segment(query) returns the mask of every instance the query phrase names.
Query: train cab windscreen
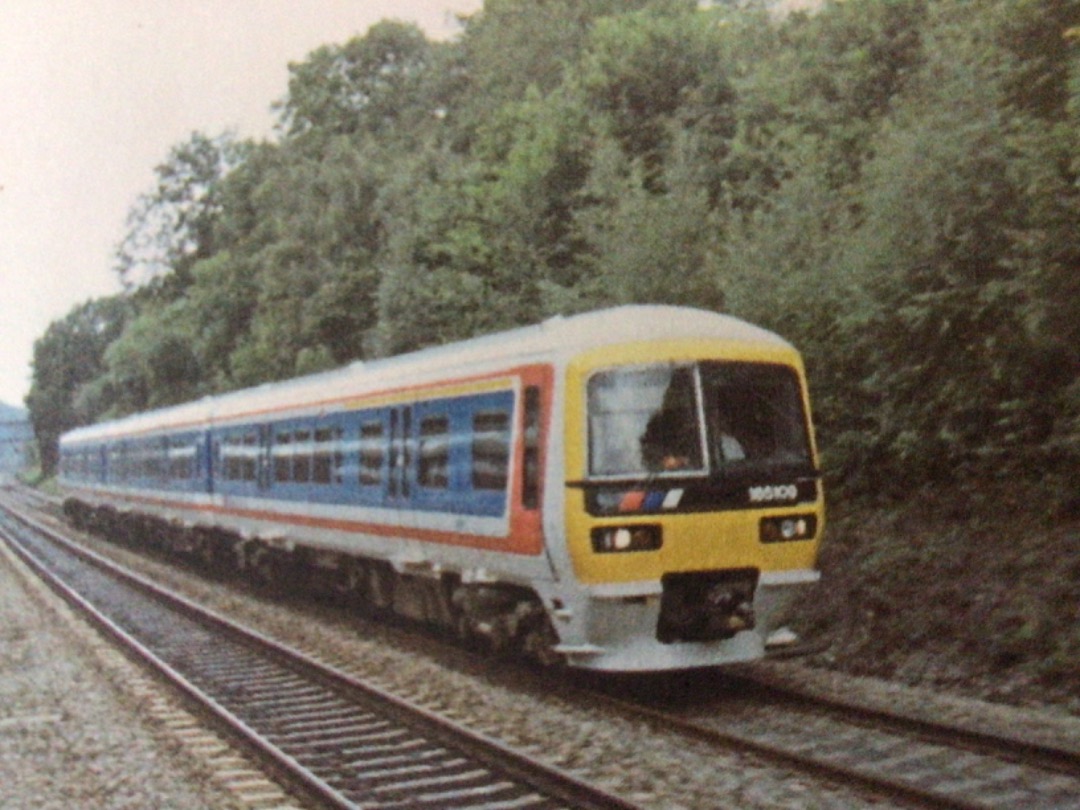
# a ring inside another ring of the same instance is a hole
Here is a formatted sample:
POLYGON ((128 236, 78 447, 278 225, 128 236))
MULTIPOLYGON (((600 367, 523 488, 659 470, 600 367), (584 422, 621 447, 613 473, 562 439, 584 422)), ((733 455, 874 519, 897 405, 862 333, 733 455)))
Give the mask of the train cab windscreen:
POLYGON ((606 370, 593 375, 588 382, 589 470, 592 477, 623 477, 673 474, 684 475, 803 468, 811 466, 810 445, 798 378, 793 370, 785 366, 753 363, 704 362, 697 364, 668 364, 606 370))

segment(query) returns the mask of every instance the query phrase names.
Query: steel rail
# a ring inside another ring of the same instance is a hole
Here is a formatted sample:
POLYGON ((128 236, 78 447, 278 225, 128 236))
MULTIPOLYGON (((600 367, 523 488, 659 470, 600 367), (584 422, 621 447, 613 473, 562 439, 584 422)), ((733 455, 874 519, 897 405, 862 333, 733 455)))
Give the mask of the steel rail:
MULTIPOLYGON (((514 784, 517 788, 499 788, 478 784, 474 789, 478 798, 475 807, 572 807, 587 810, 637 810, 635 805, 563 771, 537 761, 505 745, 295 651, 122 569, 99 555, 71 543, 48 526, 5 504, 4 509, 28 528, 113 577, 122 577, 134 588, 223 638, 227 635, 249 648, 257 648, 262 659, 287 666, 293 676, 337 699, 357 700, 365 712, 377 710, 385 720, 407 726, 409 735, 423 735, 434 747, 454 752, 453 756, 476 764, 460 768, 479 783, 479 771, 490 772, 498 785, 514 784)), ((61 595, 138 658, 153 667, 232 734, 246 744, 280 778, 328 808, 368 807, 344 795, 363 791, 359 786, 344 792, 337 783, 347 783, 353 776, 318 776, 304 759, 320 761, 332 753, 316 738, 317 729, 305 727, 292 754, 280 740, 285 736, 279 729, 269 734, 235 712, 220 695, 213 694, 140 640, 71 587, 57 579, 10 531, 2 531, 5 542, 61 595)), ((331 729, 329 739, 340 739, 348 746, 354 736, 331 729)), ((246 675, 247 681, 232 688, 255 693, 253 676, 246 675)), ((417 778, 420 789, 430 796, 435 780, 417 778)), ((373 790, 398 797, 396 787, 377 784, 373 790)), ((303 722, 292 717, 294 727, 303 727, 303 722)), ((459 780, 472 784, 464 775, 459 780)))
POLYGON ((589 705, 604 702, 614 710, 633 716, 664 732, 672 731, 727 749, 750 753, 849 786, 857 786, 919 806, 952 810, 981 810, 996 806, 1024 806, 1017 797, 1038 799, 1037 793, 1014 792, 1005 804, 998 803, 975 783, 967 785, 968 794, 942 790, 939 784, 954 778, 949 766, 968 751, 1014 763, 1019 767, 1055 771, 1062 780, 1077 779, 1075 802, 1067 795, 1052 799, 1054 808, 1080 806, 1080 757, 1075 751, 994 733, 956 727, 891 711, 864 707, 841 699, 831 700, 743 674, 736 676, 772 691, 764 698, 780 720, 788 713, 782 710, 787 705, 801 706, 832 722, 838 720, 885 734, 901 735, 942 747, 948 760, 936 767, 936 772, 915 777, 909 774, 881 772, 866 756, 860 761, 841 761, 823 740, 776 743, 763 734, 707 726, 698 721, 635 702, 567 684, 563 679, 542 677, 547 691, 560 693, 589 705))
MULTIPOLYGON (((866 710, 826 700, 813 707, 819 719, 837 727, 831 739, 806 726, 802 736, 741 728, 721 717, 704 721, 650 706, 642 702, 591 690, 585 698, 646 722, 656 728, 680 733, 694 739, 729 750, 746 751, 849 786, 856 785, 918 806, 944 810, 983 810, 1014 807, 1080 810, 1080 762, 1074 752, 1050 746, 1029 744, 998 735, 972 733, 943 724, 903 717, 897 713, 866 710), (967 754, 969 771, 977 764, 971 758, 979 755, 987 761, 988 779, 957 775, 949 769, 967 754), (843 741, 844 732, 855 726, 878 738, 867 743, 865 734, 863 746, 843 741), (926 747, 934 747, 944 760, 920 769, 920 761, 928 761, 935 755, 926 747), (1003 777, 995 782, 994 770, 1003 777), (991 761, 1002 762, 996 770, 991 761), (905 766, 895 766, 906 758, 905 766)), ((790 713, 783 710, 792 700, 767 703, 779 720, 791 723, 790 713)), ((798 700, 810 704, 813 699, 803 693, 798 700)))
POLYGON ((995 731, 939 722, 881 707, 871 707, 835 696, 826 696, 807 691, 756 672, 741 672, 731 676, 764 690, 778 701, 832 714, 846 716, 851 722, 878 728, 887 728, 903 733, 915 735, 929 742, 945 744, 1007 759, 1071 775, 1080 775, 1080 750, 1008 735, 995 731))

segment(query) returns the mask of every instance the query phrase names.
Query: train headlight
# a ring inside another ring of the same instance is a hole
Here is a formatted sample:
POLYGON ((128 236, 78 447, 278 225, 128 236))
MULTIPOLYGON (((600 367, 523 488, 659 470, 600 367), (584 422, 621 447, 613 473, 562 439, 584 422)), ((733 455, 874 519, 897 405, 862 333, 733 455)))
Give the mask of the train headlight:
POLYGON ((662 544, 662 531, 659 525, 636 525, 632 526, 602 527, 593 529, 591 535, 593 551, 599 553, 645 551, 658 550, 662 544))
POLYGON ((767 543, 787 542, 814 539, 817 529, 817 516, 811 515, 796 515, 762 518, 760 524, 760 542, 767 543))

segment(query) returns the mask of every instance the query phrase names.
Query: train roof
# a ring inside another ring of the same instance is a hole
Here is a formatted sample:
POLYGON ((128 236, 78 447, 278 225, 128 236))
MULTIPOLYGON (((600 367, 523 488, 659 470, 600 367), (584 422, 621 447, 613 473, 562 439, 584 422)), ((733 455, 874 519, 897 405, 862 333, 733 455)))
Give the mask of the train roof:
POLYGON ((243 415, 320 402, 403 385, 404 381, 429 382, 453 369, 461 371, 516 359, 526 362, 539 356, 572 353, 623 343, 662 340, 708 339, 761 344, 792 349, 791 345, 772 332, 731 316, 693 308, 659 305, 627 305, 570 316, 556 316, 538 324, 376 360, 353 363, 334 370, 227 393, 77 429, 64 435, 63 441, 74 442, 143 433, 186 425, 200 426, 213 421, 229 421, 243 415))

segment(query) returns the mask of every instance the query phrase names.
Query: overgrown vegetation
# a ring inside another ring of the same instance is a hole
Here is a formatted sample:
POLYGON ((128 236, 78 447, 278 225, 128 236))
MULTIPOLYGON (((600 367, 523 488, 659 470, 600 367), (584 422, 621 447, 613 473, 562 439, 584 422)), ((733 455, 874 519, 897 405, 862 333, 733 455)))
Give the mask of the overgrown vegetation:
MULTIPOLYGON (((809 368, 825 465, 834 493, 897 499, 945 489, 969 501, 985 486, 1013 482, 1031 496, 1016 509, 1068 518, 1080 508, 1080 0, 847 0, 777 20, 755 2, 699 4, 690 0, 489 0, 455 42, 435 44, 407 23, 385 22, 349 42, 324 46, 294 66, 273 143, 247 143, 195 134, 158 168, 159 186, 137 202, 117 264, 130 289, 115 299, 92 301, 53 325, 37 344, 30 408, 46 470, 55 463, 55 438, 71 425, 539 320, 547 316, 630 301, 687 304, 722 309, 779 331, 803 350, 809 368)), ((889 557, 882 568, 899 570, 907 559, 889 557)))

